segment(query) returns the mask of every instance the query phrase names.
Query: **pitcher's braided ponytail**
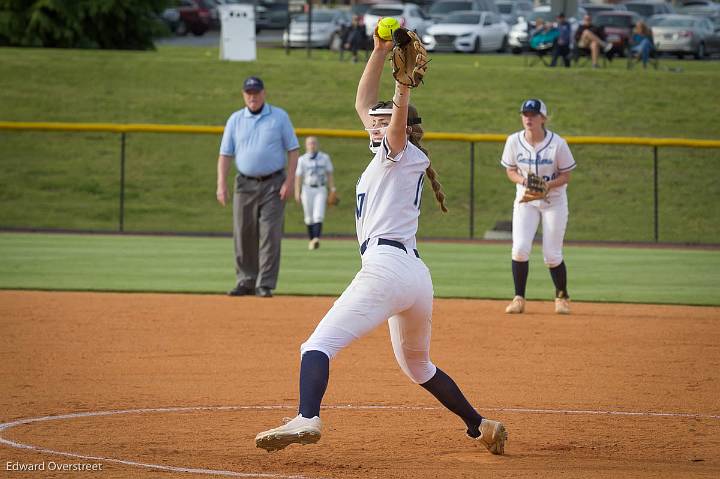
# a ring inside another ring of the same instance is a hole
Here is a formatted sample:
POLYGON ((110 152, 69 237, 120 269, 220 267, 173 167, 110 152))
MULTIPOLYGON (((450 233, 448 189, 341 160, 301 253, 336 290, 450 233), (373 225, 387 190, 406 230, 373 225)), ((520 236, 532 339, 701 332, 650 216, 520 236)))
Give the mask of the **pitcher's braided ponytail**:
MULTIPOLYGON (((446 196, 438 179, 437 173, 432 166, 431 163, 426 170, 427 177, 430 181, 436 199, 441 209, 444 213, 448 212, 445 202, 446 196)), ((411 124, 411 132, 409 136, 409 141, 423 152, 429 159, 429 152, 422 146, 420 142, 424 134, 422 127, 418 124, 411 124)), ((410 121, 419 118, 418 113, 414 106, 408 104, 408 123, 414 123, 410 121)))

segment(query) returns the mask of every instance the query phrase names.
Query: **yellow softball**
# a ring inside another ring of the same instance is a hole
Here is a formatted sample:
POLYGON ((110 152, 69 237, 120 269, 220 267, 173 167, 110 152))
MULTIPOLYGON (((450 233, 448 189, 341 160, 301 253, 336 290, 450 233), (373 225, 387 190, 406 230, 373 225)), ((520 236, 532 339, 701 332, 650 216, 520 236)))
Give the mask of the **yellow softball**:
POLYGON ((394 18, 390 17, 386 17, 379 20, 377 29, 379 38, 388 41, 392 39, 392 35, 395 30, 400 27, 399 22, 394 18))

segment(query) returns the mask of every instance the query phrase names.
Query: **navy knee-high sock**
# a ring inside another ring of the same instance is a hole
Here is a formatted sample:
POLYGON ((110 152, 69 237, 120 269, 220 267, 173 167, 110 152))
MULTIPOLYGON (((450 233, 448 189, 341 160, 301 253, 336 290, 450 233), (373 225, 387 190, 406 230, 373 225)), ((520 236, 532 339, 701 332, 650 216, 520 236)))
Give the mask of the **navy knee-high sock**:
POLYGON ((479 427, 483 418, 469 403, 455 382, 448 375, 438 368, 436 374, 428 381, 420 385, 427 390, 448 409, 460 417, 465 423, 467 427, 467 433, 472 437, 480 437, 479 427))
POLYGON ((314 237, 314 224, 309 224, 311 225, 307 225, 308 238, 312 240, 314 237))
POLYGON ((300 391, 299 414, 306 418, 312 418, 319 415, 321 402, 327 387, 329 375, 329 358, 325 353, 315 350, 311 350, 304 353, 301 359, 300 376, 300 391))
POLYGON ((556 289, 556 298, 568 298, 567 287, 567 275, 566 266, 563 260, 558 266, 549 269, 552 279, 556 289))
POLYGON ((311 239, 315 238, 319 238, 321 234, 322 224, 323 223, 314 223, 310 225, 309 224, 308 229, 310 236, 311 239))
POLYGON ((514 282, 515 290, 515 295, 518 296, 525 297, 527 279, 529 271, 529 261, 521 262, 512 260, 512 270, 514 282))

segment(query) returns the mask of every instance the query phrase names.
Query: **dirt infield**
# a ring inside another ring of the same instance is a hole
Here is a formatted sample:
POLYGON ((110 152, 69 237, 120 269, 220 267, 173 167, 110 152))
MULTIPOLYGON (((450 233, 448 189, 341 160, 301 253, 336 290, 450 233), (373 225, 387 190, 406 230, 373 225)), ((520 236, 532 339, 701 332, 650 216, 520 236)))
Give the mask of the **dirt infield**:
POLYGON ((552 303, 530 302, 526 315, 508 316, 501 313, 505 303, 471 300, 435 300, 432 355, 435 363, 453 376, 482 414, 505 421, 509 434, 505 457, 494 457, 465 437, 462 423, 419 387, 409 382, 395 363, 386 328, 381 328, 341 353, 332 364, 321 443, 311 446, 293 446, 271 455, 254 447, 254 434, 295 413, 300 345, 332 303, 333 298, 281 297, 270 299, 182 295, 16 292, 0 291, 0 407, 0 477, 147 478, 156 477, 377 478, 554 477, 720 477, 720 308, 576 303, 570 317, 551 315, 552 303), (18 419, 65 415, 69 417, 12 423, 18 419), (102 471, 60 471, 56 468, 94 467, 102 471), (35 472, 18 472, 21 467, 45 468, 35 472))

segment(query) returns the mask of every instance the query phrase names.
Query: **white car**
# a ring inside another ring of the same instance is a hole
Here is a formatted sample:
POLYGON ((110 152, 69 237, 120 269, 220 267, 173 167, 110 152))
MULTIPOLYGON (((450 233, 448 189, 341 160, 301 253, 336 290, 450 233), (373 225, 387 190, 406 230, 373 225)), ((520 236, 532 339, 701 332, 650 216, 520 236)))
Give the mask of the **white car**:
MULTIPOLYGON (((334 49, 338 49, 341 42, 341 38, 343 29, 350 25, 351 21, 349 14, 343 10, 317 9, 312 12, 310 42, 310 47, 322 47, 334 49)), ((301 14, 292 18, 289 27, 283 34, 283 45, 293 47, 304 47, 308 46, 308 14, 301 14)))
POLYGON ((422 37, 427 49, 431 51, 455 51, 466 52, 499 51, 504 50, 507 46, 509 27, 498 14, 490 12, 466 11, 452 13, 445 19, 429 28, 426 34, 422 37))
POLYGON ((397 19, 401 26, 416 32, 421 36, 432 23, 430 17, 423 12, 418 5, 410 3, 404 4, 378 4, 371 7, 364 16, 364 23, 368 37, 372 38, 376 25, 381 18, 390 17, 397 19))

